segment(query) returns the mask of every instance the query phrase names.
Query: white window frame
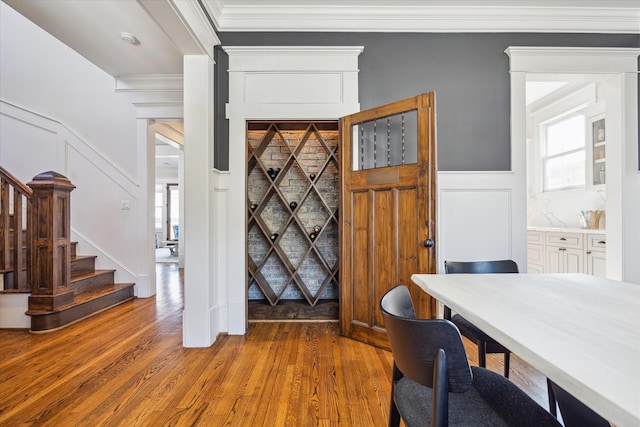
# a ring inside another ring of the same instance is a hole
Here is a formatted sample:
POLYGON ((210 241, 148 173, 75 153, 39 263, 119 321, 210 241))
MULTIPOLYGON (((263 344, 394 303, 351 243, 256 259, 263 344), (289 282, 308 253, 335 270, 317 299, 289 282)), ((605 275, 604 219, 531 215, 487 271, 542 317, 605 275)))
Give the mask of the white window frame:
MULTIPOLYGON (((587 126, 589 118, 597 104, 597 86, 594 82, 585 85, 568 87, 566 92, 562 92, 554 98, 544 102, 537 102, 535 110, 529 112, 533 117, 533 148, 531 152, 532 158, 528 165, 532 168, 534 181, 530 183, 529 191, 533 192, 536 198, 548 198, 565 197, 572 193, 581 192, 587 190, 586 181, 584 186, 545 191, 544 186, 544 176, 543 163, 545 136, 543 125, 553 123, 577 113, 585 115, 587 126)), ((585 155, 585 180, 588 179, 587 163, 588 159, 588 153, 585 155)))
POLYGON ((584 107, 579 110, 557 116, 545 122, 540 125, 540 134, 541 156, 539 162, 541 170, 542 188, 542 192, 547 193, 577 189, 585 189, 587 181, 587 137, 586 126, 588 122, 584 107), (560 187, 548 188, 546 180, 547 161, 580 152, 584 152, 584 158, 583 166, 584 174, 584 178, 581 184, 560 187), (583 143, 581 147, 550 155, 547 155, 548 141, 548 129, 552 126, 578 116, 582 116, 583 120, 584 134, 583 143))

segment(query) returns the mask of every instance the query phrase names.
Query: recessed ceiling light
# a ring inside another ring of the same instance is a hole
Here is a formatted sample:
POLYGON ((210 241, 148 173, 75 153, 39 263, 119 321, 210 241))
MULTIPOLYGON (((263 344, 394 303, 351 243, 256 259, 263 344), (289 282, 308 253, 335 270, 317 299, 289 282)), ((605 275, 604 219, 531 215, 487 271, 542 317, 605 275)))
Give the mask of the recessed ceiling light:
POLYGON ((138 39, 132 34, 127 32, 122 32, 120 35, 122 40, 127 43, 134 45, 139 45, 140 43, 138 39))

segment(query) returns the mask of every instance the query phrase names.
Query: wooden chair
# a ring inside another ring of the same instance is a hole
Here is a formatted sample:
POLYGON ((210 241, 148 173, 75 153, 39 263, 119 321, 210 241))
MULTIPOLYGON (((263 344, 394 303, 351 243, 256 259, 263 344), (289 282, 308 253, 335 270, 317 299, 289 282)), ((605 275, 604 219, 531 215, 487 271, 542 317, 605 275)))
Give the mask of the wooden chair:
MULTIPOLYGON (((478 349, 478 363, 480 367, 486 367, 486 354, 495 353, 500 353, 504 354, 504 376, 509 378, 510 360, 510 351, 489 336, 462 316, 458 314, 451 316, 451 308, 444 306, 444 318, 453 322, 458 328, 463 336, 467 338, 476 344, 478 349)), ((445 261, 445 273, 450 274, 479 274, 502 273, 519 273, 517 264, 511 260, 499 260, 497 261, 485 261, 463 262, 445 261)))
MULTIPOLYGON (((610 427, 610 423, 566 391, 550 380, 547 380, 547 384, 555 399, 553 405, 557 402, 563 422, 565 427, 610 427)), ((555 411, 550 412, 555 413, 555 411)))
POLYGON ((501 375, 481 367, 470 367, 460 333, 451 321, 439 319, 417 320, 407 286, 397 286, 385 294, 381 300, 380 305, 394 358, 389 426, 397 427, 402 419, 408 427, 431 425, 437 427, 450 425, 467 426, 517 426, 521 427, 560 426, 559 422, 514 384, 501 375))

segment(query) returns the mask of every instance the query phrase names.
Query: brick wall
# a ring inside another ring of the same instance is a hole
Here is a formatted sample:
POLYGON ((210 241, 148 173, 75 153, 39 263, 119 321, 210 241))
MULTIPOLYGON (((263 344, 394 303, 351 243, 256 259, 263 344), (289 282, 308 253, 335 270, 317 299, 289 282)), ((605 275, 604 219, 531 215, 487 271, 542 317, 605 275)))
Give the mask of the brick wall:
MULTIPOLYGON (((248 176, 247 187, 248 205, 257 204, 258 208, 252 213, 257 218, 249 222, 248 239, 248 255, 258 267, 270 287, 278 295, 292 278, 286 266, 287 260, 299 279, 314 297, 320 293, 320 287, 333 270, 338 268, 338 235, 337 210, 339 202, 339 177, 337 156, 326 162, 337 147, 339 136, 337 130, 319 131, 328 148, 321 143, 316 133, 303 130, 288 129, 277 132, 263 130, 248 130, 248 139, 250 154, 250 165, 255 164, 248 176), (281 235, 276 242, 281 254, 286 258, 284 263, 275 250, 270 252, 271 244, 269 237, 273 232, 281 235), (323 228, 313 244, 306 238, 316 225, 323 228), (272 186, 272 181, 267 174, 269 168, 282 170, 275 180, 276 185, 272 186), (289 205, 295 201, 298 205, 294 212, 289 205), (309 178, 311 173, 316 175, 314 181, 309 178), (317 249, 309 251, 312 244, 317 249)), ((291 283, 284 292, 281 299, 303 299, 304 296, 297 285, 291 283)), ((321 294, 321 299, 338 299, 337 276, 321 294)), ((253 279, 249 282, 249 300, 264 299, 264 295, 253 279)))

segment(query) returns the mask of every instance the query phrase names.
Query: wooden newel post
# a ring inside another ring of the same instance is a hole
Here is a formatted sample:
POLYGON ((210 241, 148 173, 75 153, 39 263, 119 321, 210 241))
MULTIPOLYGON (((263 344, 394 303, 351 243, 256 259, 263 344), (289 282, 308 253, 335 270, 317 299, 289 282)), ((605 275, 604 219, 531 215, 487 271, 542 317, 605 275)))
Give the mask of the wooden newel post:
POLYGON ((53 171, 38 174, 28 185, 33 190, 32 203, 33 274, 32 281, 32 293, 29 299, 29 312, 53 311, 60 307, 73 301, 74 293, 69 284, 70 276, 70 193, 75 187, 66 177, 53 171))

